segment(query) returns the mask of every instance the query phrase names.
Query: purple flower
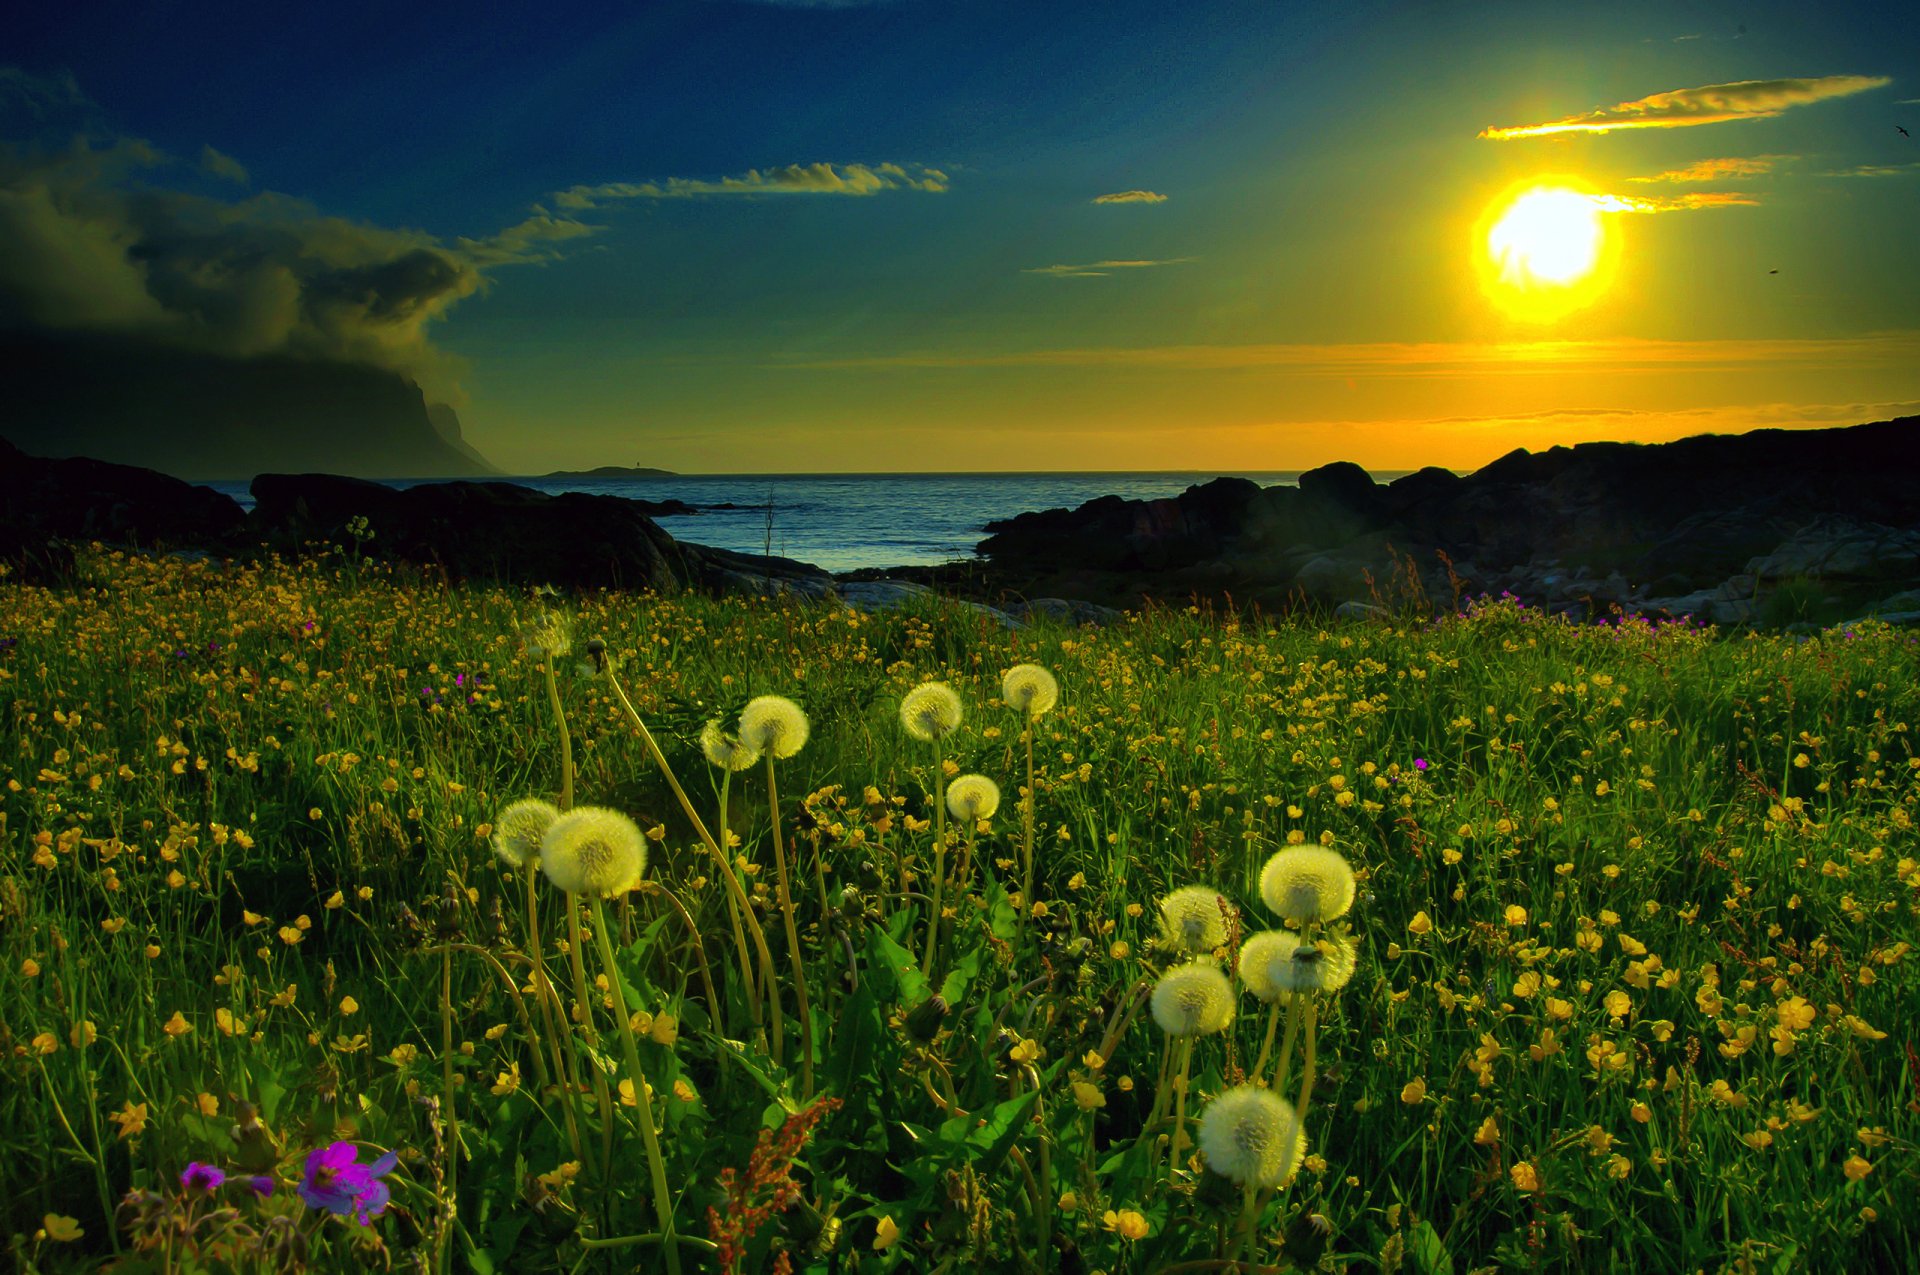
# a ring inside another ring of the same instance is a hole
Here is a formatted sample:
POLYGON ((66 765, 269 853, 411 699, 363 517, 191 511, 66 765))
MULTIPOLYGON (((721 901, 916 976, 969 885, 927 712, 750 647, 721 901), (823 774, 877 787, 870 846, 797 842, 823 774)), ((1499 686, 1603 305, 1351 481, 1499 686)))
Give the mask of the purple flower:
POLYGON ((1424 758, 1416 758, 1413 764, 1417 770, 1424 771, 1429 768, 1429 762, 1424 758))
POLYGON ((227 1173, 220 1168, 198 1162, 191 1162, 180 1175, 181 1185, 190 1191, 212 1192, 220 1187, 227 1179, 227 1173))
POLYGON ((238 1179, 247 1189, 253 1191, 259 1198, 264 1199, 271 1196, 275 1188, 275 1179, 268 1175, 255 1175, 238 1179))
POLYGON ((337 1141, 311 1152, 307 1158, 303 1180, 297 1189, 301 1198, 309 1207, 322 1209, 340 1216, 354 1216, 362 1226, 383 1212, 390 1198, 390 1190, 380 1179, 392 1171, 397 1162, 397 1153, 389 1152, 366 1166, 357 1161, 357 1148, 351 1142, 337 1141))

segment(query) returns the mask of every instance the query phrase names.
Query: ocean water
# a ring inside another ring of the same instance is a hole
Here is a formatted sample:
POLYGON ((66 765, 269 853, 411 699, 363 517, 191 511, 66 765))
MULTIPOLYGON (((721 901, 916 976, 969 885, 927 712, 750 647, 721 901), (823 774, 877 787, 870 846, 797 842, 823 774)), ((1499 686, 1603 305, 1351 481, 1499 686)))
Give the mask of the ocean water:
MULTIPOLYGON (((655 501, 678 500, 699 508, 699 514, 656 519, 676 539, 750 553, 764 552, 808 562, 833 572, 938 563, 971 557, 987 522, 1029 511, 1076 506, 1109 493, 1136 500, 1169 497, 1220 475, 1188 472, 854 475, 696 475, 633 479, 558 480, 543 478, 502 479, 551 493, 578 491, 655 501)), ((1296 484, 1299 471, 1237 473, 1264 486, 1296 484)), ((246 482, 206 483, 251 507, 246 482)), ((427 480, 393 479, 388 484, 403 489, 427 480)), ((1380 473, 1375 481, 1390 481, 1396 473, 1380 473)))

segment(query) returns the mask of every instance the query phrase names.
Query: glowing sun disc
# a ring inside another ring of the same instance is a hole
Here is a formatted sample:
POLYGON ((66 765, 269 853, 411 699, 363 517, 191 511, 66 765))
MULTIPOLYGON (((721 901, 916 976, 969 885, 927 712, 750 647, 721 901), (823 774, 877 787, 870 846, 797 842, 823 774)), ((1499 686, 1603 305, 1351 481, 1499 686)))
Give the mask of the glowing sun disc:
POLYGON ((1606 212, 1605 199, 1582 188, 1575 179, 1539 178, 1511 190, 1488 205, 1475 230, 1474 261, 1488 299, 1512 317, 1532 322, 1551 322, 1594 303, 1610 286, 1618 256, 1618 234, 1606 212))

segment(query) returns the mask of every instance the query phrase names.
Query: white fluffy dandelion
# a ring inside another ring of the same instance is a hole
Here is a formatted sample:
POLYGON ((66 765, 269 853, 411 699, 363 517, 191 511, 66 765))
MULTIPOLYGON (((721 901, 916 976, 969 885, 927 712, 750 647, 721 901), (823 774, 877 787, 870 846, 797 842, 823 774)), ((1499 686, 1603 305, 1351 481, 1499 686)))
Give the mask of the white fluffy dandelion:
POLYGON ((1243 1085, 1222 1093, 1211 1102, 1201 1116, 1198 1143, 1208 1168, 1243 1186, 1268 1187, 1280 1185, 1296 1171, 1306 1155, 1306 1137, 1291 1104, 1262 1086, 1243 1085))
POLYGON ((1234 999, 1230 982, 1222 972, 1211 964, 1193 963, 1177 967, 1161 977, 1151 994, 1150 1009, 1156 1024, 1169 1036, 1195 1036, 1215 1033, 1224 1030, 1233 1017, 1234 999))
POLYGON ((945 683, 930 680, 913 688, 902 700, 900 714, 903 727, 912 738, 923 742, 936 742, 958 728, 963 716, 961 702, 957 694, 945 683))
POLYGON ((998 785, 984 775, 970 774, 957 778, 948 786, 946 794, 947 807, 954 818, 968 824, 991 817, 999 807, 1001 795, 998 785))
POLYGON ((537 864, 543 836, 561 813, 553 804, 543 800, 530 798, 512 803, 495 817, 492 844, 496 855, 509 866, 520 868, 537 864))
POLYGON ((718 719, 707 722, 702 728, 699 739, 703 754, 710 764, 720 769, 734 772, 745 771, 759 760, 759 754, 723 729, 718 719))
POLYGON ((1180 888, 1169 893, 1160 902, 1163 936, 1168 944, 1187 955, 1203 955, 1211 952, 1227 940, 1227 917, 1232 907, 1220 893, 1207 887, 1198 885, 1180 888))
POLYGON ((1356 889, 1353 870, 1345 858, 1331 849, 1312 845, 1291 847, 1273 854, 1260 875, 1260 892, 1267 907, 1289 925, 1301 926, 1333 920, 1348 911, 1354 901, 1356 889))
POLYGON ((806 744, 810 731, 809 722, 803 710, 789 698, 768 695, 756 698, 748 703, 741 713, 739 721, 739 740, 746 747, 761 755, 770 755, 781 760, 792 757, 806 744))
POLYGON ((562 891, 583 896, 613 897, 637 887, 645 868, 647 855, 644 835, 633 821, 619 812, 597 807, 582 807, 557 817, 548 828, 541 845, 540 862, 550 881, 562 891))
POLYGON ((1351 981, 1357 964, 1357 941, 1349 935, 1328 936, 1311 945, 1291 931, 1275 930, 1251 935, 1242 946, 1238 965, 1241 981, 1256 998, 1270 1004, 1294 993, 1337 991, 1351 981))
POLYGON ((1012 710, 1036 717, 1043 715, 1055 706, 1058 700, 1059 688, 1054 676, 1045 668, 1036 664, 1027 663, 1013 666, 1003 675, 1002 698, 1012 710))

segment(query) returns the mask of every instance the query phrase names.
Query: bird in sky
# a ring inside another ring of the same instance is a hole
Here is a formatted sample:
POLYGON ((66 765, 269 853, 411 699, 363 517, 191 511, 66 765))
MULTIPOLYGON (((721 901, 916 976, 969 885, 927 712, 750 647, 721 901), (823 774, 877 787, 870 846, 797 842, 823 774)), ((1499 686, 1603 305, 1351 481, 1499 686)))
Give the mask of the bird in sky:
POLYGON ((1769 275, 1776 275, 1780 272, 1778 268, 1774 268, 1769 270, 1769 275))
POLYGON ((1911 138, 1911 135, 1905 127, 1896 124, 1895 127, 1898 132, 1904 137, 1911 138))

